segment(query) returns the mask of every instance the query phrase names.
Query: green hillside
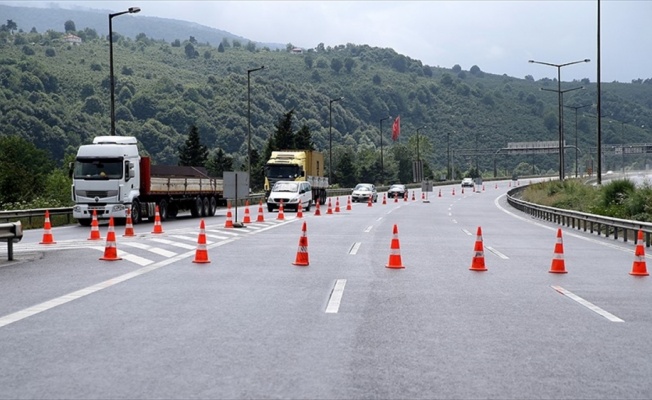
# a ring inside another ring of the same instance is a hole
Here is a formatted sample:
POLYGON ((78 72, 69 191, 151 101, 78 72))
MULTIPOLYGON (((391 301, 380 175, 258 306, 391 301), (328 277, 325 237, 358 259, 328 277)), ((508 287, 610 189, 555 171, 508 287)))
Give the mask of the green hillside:
MULTIPOLYGON (((334 170, 344 158, 352 159, 358 179, 392 182, 411 178, 411 165, 400 164, 400 158, 416 159, 417 148, 434 179, 445 176, 449 149, 457 176, 473 172, 476 164, 484 177, 494 176, 494 158, 500 176, 509 176, 517 168, 530 172, 557 172, 558 155, 508 156, 497 152, 511 142, 558 140, 557 94, 540 88, 557 90, 557 82, 547 79, 536 81, 488 73, 473 65, 469 70, 430 67, 390 49, 348 44, 331 47, 322 44, 297 54, 288 50, 270 50, 248 41, 224 38, 218 47, 188 36, 168 41, 154 39, 143 33, 130 37, 114 31, 114 65, 116 84, 116 134, 138 137, 143 147, 158 164, 177 164, 179 147, 185 142, 190 126, 197 125, 203 143, 214 154, 220 149, 234 159, 234 169, 246 168, 248 122, 247 117, 247 69, 266 67, 251 74, 251 129, 253 149, 261 155, 280 119, 289 111, 294 109, 294 128, 309 127, 316 149, 328 152, 331 138, 334 170), (384 180, 377 172, 380 155, 380 118, 401 116, 401 134, 397 143, 391 140, 392 119, 383 121, 384 180), (332 115, 332 135, 329 139, 329 120, 332 115), (342 96, 344 101, 329 102, 342 96)), ((109 42, 81 20, 70 21, 78 28, 70 31, 84 40, 80 46, 65 42, 63 29, 38 32, 29 22, 9 30, 10 20, 0 30, 0 138, 16 135, 44 150, 59 167, 82 144, 110 132, 109 42)), ((603 145, 652 142, 649 137, 652 120, 652 79, 630 83, 602 83, 603 132, 603 145)), ((579 110, 578 126, 579 168, 581 173, 595 156, 597 120, 583 116, 585 112, 596 114, 594 106, 579 110)), ((585 78, 582 82, 562 82, 562 90, 585 85, 585 90, 570 91, 563 98, 566 106, 596 103, 596 85, 585 78)), ((575 143, 575 115, 572 109, 564 108, 566 142, 575 143)), ((606 154, 603 169, 616 169, 623 160, 606 154)), ((575 151, 567 150, 566 171, 574 171, 575 151)), ((626 164, 641 167, 647 158, 627 156, 626 164)))

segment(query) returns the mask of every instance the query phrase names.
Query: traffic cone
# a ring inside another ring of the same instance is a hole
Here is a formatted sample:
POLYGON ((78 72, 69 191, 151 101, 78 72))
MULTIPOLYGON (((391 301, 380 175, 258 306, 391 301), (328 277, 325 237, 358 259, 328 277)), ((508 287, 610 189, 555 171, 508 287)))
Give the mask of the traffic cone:
POLYGON ((224 228, 234 228, 232 217, 231 208, 231 203, 229 202, 227 202, 227 210, 226 219, 225 223, 224 228))
POLYGON ((336 200, 334 212, 337 213, 339 213, 340 212, 339 197, 337 197, 336 200))
POLYGON ((385 268, 400 269, 405 268, 402 263, 400 252, 400 245, 398 237, 398 229, 396 224, 394 224, 393 229, 393 237, 391 241, 390 250, 389 261, 385 268))
POLYGON ((550 273, 568 273, 565 269, 565 263, 563 255, 563 246, 562 233, 561 229, 558 229, 557 234, 557 241, 554 249, 554 253, 553 258, 549 272, 550 273))
POLYGON ((133 226, 133 222, 131 216, 131 208, 127 208, 127 214, 125 228, 125 232, 123 236, 127 237, 134 236, 135 236, 135 234, 133 226))
POLYGON ((56 243, 53 238, 53 235, 51 229, 51 225, 49 215, 49 211, 47 210, 45 211, 44 232, 40 244, 54 244, 56 243))
POLYGON ((398 196, 396 193, 394 196, 394 203, 397 203, 398 201, 398 196))
POLYGON ((368 201, 368 207, 372 207, 372 197, 374 196, 370 195, 368 201))
POLYGON ((412 201, 415 201, 415 191, 412 191, 412 201))
POLYGON ((280 203, 277 218, 275 219, 280 220, 284 220, 284 211, 283 200, 281 200, 280 203))
POLYGON ((114 224, 113 217, 110 217, 106 243, 104 254, 100 259, 101 260, 111 261, 122 260, 117 254, 117 250, 116 239, 114 229, 114 224))
POLYGON ((464 187, 462 187, 461 190, 461 194, 464 194, 464 187))
POLYGON ((300 219, 301 218, 303 218, 303 208, 301 203, 299 200, 299 203, 297 207, 297 213, 296 217, 300 219))
POLYGON ((483 183, 482 188, 483 193, 485 190, 485 186, 483 183))
POLYGON ((425 193, 423 192, 422 191, 421 200, 425 200, 425 193))
POLYGON ((630 275, 641 276, 648 276, 649 274, 647 271, 645 257, 645 252, 643 242, 643 233, 641 229, 638 232, 635 251, 635 257, 630 275))
POLYGON ((477 229, 477 237, 474 248, 475 253, 472 261, 472 265, 469 270, 480 271, 485 271, 487 270, 485 266, 484 257, 483 244, 481 228, 479 226, 477 229))
POLYGON ((88 239, 86 240, 101 240, 101 236, 100 234, 99 227, 96 210, 94 209, 93 211, 92 218, 90 235, 88 239))
POLYGON ((203 218, 200 222, 200 232, 198 236, 197 247, 194 260, 191 262, 196 263, 210 263, 210 260, 208 258, 208 254, 206 244, 205 224, 203 218))
POLYGON ((257 218, 257 222, 264 222, 264 212, 262 202, 262 200, 260 200, 259 205, 257 218))
POLYGON ((327 214, 333 214, 333 211, 331 207, 331 200, 329 197, 328 201, 327 214))
POLYGON ((155 216, 154 225, 153 229, 151 233, 155 234, 159 234, 163 233, 163 232, 159 210, 159 207, 160 206, 156 205, 155 212, 155 216))
POLYGON ((442 197, 441 190, 440 188, 439 190, 438 197, 442 197))
POLYGON ((452 196, 455 196, 455 190, 453 187, 452 192, 452 196))
POLYGON ((386 201, 386 196, 384 193, 383 196, 382 205, 386 205, 387 204, 386 201))
POLYGON ((347 198, 347 204, 346 209, 347 211, 351 211, 352 210, 351 199, 349 195, 347 198))
POLYGON ((319 198, 315 203, 315 216, 321 216, 320 207, 320 203, 319 198))
POLYGON ((299 240, 299 244, 297 253, 295 261, 292 265, 303 266, 309 266, 308 243, 308 239, 306 235, 307 228, 306 227, 306 222, 304 222, 302 228, 302 234, 299 240))
POLYGON ((495 187, 495 189, 498 189, 498 185, 496 182, 495 187))
POLYGON ((407 190, 406 193, 404 195, 404 201, 407 202, 409 197, 409 194, 407 190))
POLYGON ((245 204, 245 208, 244 213, 243 223, 251 223, 250 215, 249 210, 249 200, 246 200, 245 204))

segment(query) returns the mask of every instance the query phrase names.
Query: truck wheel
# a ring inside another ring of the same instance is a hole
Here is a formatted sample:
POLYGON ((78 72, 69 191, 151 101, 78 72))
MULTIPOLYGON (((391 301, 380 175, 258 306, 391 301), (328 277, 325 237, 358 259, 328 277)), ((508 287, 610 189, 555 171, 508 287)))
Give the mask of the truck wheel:
POLYGON ((132 202, 131 206, 131 210, 132 224, 137 224, 141 222, 142 222, 142 217, 140 207, 140 203, 138 200, 134 199, 132 202))
POLYGON ((311 199, 308 203, 307 208, 306 206, 306 211, 309 212, 310 212, 311 207, 312 203, 312 201, 311 199))
POLYGON ((270 205, 268 205, 267 208, 268 208, 268 212, 272 212, 274 211, 274 207, 270 205))
POLYGON ((217 199, 214 197, 216 196, 211 196, 210 199, 210 209, 209 216, 214 216, 217 210, 217 199))
POLYGON ((204 217, 210 216, 210 201, 208 197, 204 197, 202 200, 202 213, 201 211, 202 217, 204 217))
POLYGON ((92 221, 91 219, 85 218, 81 218, 83 219, 78 219, 78 222, 81 226, 86 227, 90 226, 92 221))
POLYGON ((159 211, 160 221, 164 221, 168 219, 168 205, 167 201, 164 199, 159 202, 158 207, 159 205, 159 211))
POLYGON ((201 211, 203 207, 203 203, 200 197, 196 197, 191 207, 191 213, 192 217, 198 217, 201 215, 201 211))

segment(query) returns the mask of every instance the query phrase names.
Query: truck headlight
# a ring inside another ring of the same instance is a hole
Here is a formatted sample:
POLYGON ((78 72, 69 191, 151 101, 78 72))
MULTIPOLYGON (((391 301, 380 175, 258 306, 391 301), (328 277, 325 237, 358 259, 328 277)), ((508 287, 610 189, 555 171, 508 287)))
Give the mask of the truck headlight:
POLYGON ((117 212, 125 210, 127 208, 123 205, 121 204, 119 205, 115 205, 112 207, 112 211, 115 212, 117 212))

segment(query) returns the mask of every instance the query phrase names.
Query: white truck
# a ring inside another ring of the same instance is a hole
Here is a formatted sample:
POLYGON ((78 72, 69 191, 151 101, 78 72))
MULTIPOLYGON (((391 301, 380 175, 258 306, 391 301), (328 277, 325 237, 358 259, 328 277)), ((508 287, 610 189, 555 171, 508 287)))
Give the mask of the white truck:
POLYGON ((218 205, 223 203, 223 181, 209 176, 203 167, 170 166, 151 165, 149 158, 139 156, 136 138, 127 136, 102 136, 94 138, 92 144, 80 146, 74 163, 71 167, 73 210, 73 216, 82 226, 91 225, 93 210, 96 211, 98 219, 112 218, 124 221, 127 216, 127 210, 131 209, 131 217, 134 224, 141 222, 145 218, 154 218, 157 204, 161 220, 176 216, 180 210, 190 210, 193 217, 214 215, 218 205))

